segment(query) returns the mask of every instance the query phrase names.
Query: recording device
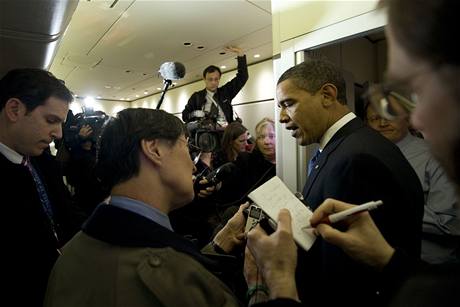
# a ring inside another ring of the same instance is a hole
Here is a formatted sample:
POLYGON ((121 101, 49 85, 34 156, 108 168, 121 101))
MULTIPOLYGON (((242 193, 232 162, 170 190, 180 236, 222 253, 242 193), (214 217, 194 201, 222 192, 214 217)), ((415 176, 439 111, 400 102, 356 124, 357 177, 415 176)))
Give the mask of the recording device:
POLYGON ((212 183, 214 185, 230 177, 237 167, 236 166, 233 162, 229 162, 222 165, 210 173, 204 178, 206 178, 208 182, 212 183))
POLYGON ((177 80, 182 79, 185 75, 185 67, 182 63, 178 62, 164 62, 160 67, 159 72, 163 79, 168 80, 177 80))
POLYGON ((215 186, 219 183, 229 178, 235 170, 237 168, 235 164, 233 162, 229 162, 222 165, 216 169, 204 176, 198 176, 195 181, 194 185, 195 191, 203 190, 204 189, 211 186, 215 186), (208 180, 206 184, 200 184, 199 182, 204 179, 208 180))
POLYGON ((245 229, 245 233, 248 232, 259 224, 265 231, 269 234, 273 233, 276 228, 276 222, 271 219, 263 212, 262 208, 252 203, 244 212, 247 216, 245 229))
POLYGON ((172 80, 177 80, 182 79, 185 75, 185 67, 182 63, 176 62, 164 62, 160 67, 159 72, 162 77, 164 80, 164 85, 163 89, 162 94, 156 108, 157 110, 160 109, 162 103, 164 99, 164 97, 169 87, 172 83, 172 80))
POLYGON ((192 144, 192 147, 198 148, 202 152, 214 152, 220 149, 221 143, 221 137, 223 132, 216 129, 215 123, 212 122, 203 117, 203 119, 190 122, 186 123, 187 129, 190 135, 190 140, 192 144))
POLYGON ((80 145, 82 141, 90 141, 96 143, 102 131, 103 126, 109 118, 107 114, 102 111, 95 111, 91 108, 85 108, 83 112, 75 115, 69 123, 64 126, 64 141, 67 148, 71 150, 75 147, 80 145), (86 125, 88 125, 91 127, 92 133, 86 138, 82 140, 79 134, 81 128, 86 125))

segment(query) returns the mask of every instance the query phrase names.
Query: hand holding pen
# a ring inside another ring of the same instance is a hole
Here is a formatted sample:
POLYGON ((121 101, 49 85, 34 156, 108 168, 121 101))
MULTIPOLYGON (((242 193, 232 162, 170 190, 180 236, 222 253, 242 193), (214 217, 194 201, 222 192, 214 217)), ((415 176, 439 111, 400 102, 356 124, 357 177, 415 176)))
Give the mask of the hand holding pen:
POLYGON ((314 222, 316 223, 311 222, 311 227, 315 227, 320 224, 326 224, 330 225, 346 219, 350 217, 358 214, 364 212, 376 209, 376 208, 384 203, 380 200, 378 201, 371 201, 357 206, 353 206, 349 208, 339 212, 328 215, 323 216, 323 218, 317 221, 315 218, 314 222))
POLYGON ((394 249, 388 244, 380 232, 367 211, 379 205, 374 203, 357 206, 349 204, 333 199, 327 199, 315 210, 310 220, 311 226, 316 227, 315 232, 328 242, 341 248, 352 258, 380 270, 388 263, 394 253, 394 249), (338 221, 343 220, 347 226, 347 230, 341 231, 333 228, 330 224, 338 221))

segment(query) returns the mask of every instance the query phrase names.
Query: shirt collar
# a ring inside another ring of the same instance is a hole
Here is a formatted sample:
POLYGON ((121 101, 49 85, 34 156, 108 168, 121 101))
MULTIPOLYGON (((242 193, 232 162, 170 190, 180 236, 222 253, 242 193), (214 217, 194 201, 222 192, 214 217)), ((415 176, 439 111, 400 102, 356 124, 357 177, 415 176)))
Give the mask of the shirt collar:
POLYGON ((410 132, 408 132, 406 136, 398 142, 396 144, 399 148, 403 148, 407 146, 408 144, 412 142, 415 137, 410 134, 410 132))
POLYGON ((172 231, 173 231, 170 221, 168 216, 159 210, 147 204, 137 200, 126 197, 118 196, 111 196, 109 204, 138 214, 153 221, 158 224, 172 231))
POLYGON ((352 111, 344 116, 336 122, 325 132, 320 141, 320 143, 319 150, 322 151, 325 147, 327 144, 338 131, 349 122, 355 118, 356 118, 356 116, 352 111))
POLYGON ((21 164, 24 158, 23 156, 15 151, 4 144, 0 142, 0 153, 4 155, 9 161, 15 164, 21 164))

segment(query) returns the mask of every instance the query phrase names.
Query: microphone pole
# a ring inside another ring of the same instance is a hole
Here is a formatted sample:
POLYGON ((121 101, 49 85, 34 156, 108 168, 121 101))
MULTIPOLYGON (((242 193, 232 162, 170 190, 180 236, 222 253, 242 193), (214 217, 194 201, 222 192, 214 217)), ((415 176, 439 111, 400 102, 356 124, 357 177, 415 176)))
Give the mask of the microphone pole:
POLYGON ((167 79, 164 80, 164 85, 162 94, 158 103, 156 109, 159 110, 163 101, 165 94, 169 87, 172 83, 172 81, 167 79))

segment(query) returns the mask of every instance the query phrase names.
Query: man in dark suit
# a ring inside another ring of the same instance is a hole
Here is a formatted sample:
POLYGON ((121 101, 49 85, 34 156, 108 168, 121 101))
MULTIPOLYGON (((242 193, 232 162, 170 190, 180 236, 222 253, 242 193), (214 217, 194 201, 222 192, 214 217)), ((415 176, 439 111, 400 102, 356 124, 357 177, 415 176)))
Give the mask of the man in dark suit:
POLYGON ((238 68, 238 72, 234 78, 221 87, 219 85, 221 74, 221 70, 216 66, 212 65, 207 67, 203 72, 203 79, 206 86, 203 90, 193 93, 184 109, 182 113, 182 118, 184 122, 190 122, 196 118, 200 118, 204 116, 210 118, 216 122, 218 126, 224 127, 229 123, 234 122, 232 100, 239 92, 245 84, 248 79, 248 74, 246 58, 241 48, 235 47, 227 47, 226 51, 232 52, 237 54, 238 68))
POLYGON ((48 149, 51 142, 62 137, 61 124, 65 121, 69 105, 73 98, 71 93, 62 82, 46 71, 38 69, 17 69, 9 72, 0 80, 0 165, 2 180, 0 188, 2 215, 1 229, 3 247, 2 251, 5 269, 2 275, 6 286, 4 293, 11 298, 3 298, 18 306, 42 306, 48 276, 62 246, 79 228, 79 220, 70 215, 70 207, 69 196, 57 166, 48 149))
MULTIPOLYGON (((309 164, 310 173, 303 192, 306 203, 314 210, 327 198, 334 198, 357 204, 375 200, 382 200, 384 205, 371 213, 379 229, 391 245, 400 247, 415 260, 420 257, 420 236, 423 208, 423 193, 416 174, 396 146, 364 125, 346 106, 345 82, 338 68, 327 60, 309 59, 285 72, 279 79, 277 87, 277 96, 281 109, 280 122, 286 124, 286 129, 292 130, 292 136, 298 139, 301 145, 319 143, 319 152, 309 164)), ((298 285, 301 299, 307 299, 302 293, 320 293, 326 289, 334 288, 334 297, 328 297, 326 304, 357 304, 352 293, 359 292, 360 299, 357 305, 376 306, 386 300, 377 273, 354 261, 338 248, 324 241, 319 239, 308 253, 300 256, 298 270, 298 285)))

